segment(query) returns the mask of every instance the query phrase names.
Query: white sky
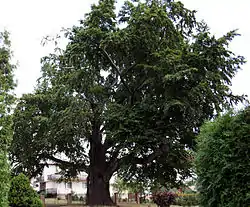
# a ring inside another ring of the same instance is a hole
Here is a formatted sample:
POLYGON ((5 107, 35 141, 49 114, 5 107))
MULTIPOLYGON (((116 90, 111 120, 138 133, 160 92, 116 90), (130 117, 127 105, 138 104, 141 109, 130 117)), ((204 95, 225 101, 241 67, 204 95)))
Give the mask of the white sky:
MULTIPOLYGON (((90 11, 90 5, 98 0, 22 0, 0 0, 1 9, 0 16, 0 30, 1 32, 4 28, 11 32, 12 48, 14 52, 15 59, 18 60, 19 65, 16 71, 16 78, 18 81, 18 86, 15 93, 19 96, 24 93, 32 92, 37 79, 40 75, 40 58, 47 54, 52 49, 48 47, 42 47, 40 43, 43 37, 47 35, 54 35, 58 33, 62 27, 68 28, 78 23, 78 20, 83 19, 85 13, 90 11)), ((182 0, 186 7, 190 9, 194 9, 198 11, 197 15, 198 19, 204 19, 211 29, 211 32, 217 36, 220 36, 233 29, 238 29, 242 36, 238 37, 232 42, 231 47, 232 51, 238 54, 245 56, 247 60, 250 60, 250 29, 249 25, 250 19, 250 0, 244 0, 182 0)), ((232 88, 234 93, 239 94, 246 94, 250 97, 250 76, 249 63, 247 63, 234 79, 232 88)), ((120 4, 122 0, 117 0, 120 4)))

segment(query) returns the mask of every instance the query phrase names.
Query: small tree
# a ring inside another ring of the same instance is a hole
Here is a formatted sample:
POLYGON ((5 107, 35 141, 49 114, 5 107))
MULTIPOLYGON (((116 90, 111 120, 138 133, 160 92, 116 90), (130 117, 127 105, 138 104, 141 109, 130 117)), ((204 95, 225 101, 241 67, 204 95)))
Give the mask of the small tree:
POLYGON ((124 193, 127 189, 128 191, 128 188, 126 184, 121 178, 117 178, 113 184, 112 186, 117 192, 119 196, 120 197, 122 193, 124 193))
POLYGON ((196 158, 196 164, 198 179, 198 189, 200 192, 201 202, 202 206, 211 207, 250 207, 250 162, 249 158, 250 150, 250 108, 248 108, 243 111, 236 113, 230 112, 216 119, 215 121, 206 123, 201 130, 198 141, 198 150, 196 158))
POLYGON ((34 190, 30 185, 29 179, 23 174, 19 174, 19 175, 13 178, 11 182, 11 186, 9 194, 9 206, 12 207, 42 207, 42 203, 37 194, 34 190))

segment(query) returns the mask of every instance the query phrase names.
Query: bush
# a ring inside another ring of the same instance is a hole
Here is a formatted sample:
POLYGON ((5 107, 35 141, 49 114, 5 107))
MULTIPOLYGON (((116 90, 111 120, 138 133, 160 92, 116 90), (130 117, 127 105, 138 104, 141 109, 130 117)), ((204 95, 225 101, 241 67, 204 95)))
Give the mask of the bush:
POLYGON ((197 185, 201 200, 201 205, 208 207, 250 207, 250 201, 249 191, 250 181, 250 163, 249 159, 250 149, 250 108, 246 108, 245 110, 237 113, 230 112, 216 119, 212 122, 207 123, 201 128, 201 132, 198 138, 198 149, 195 162, 198 178, 198 185, 197 185))
POLYGON ((79 201, 80 199, 77 194, 73 193, 72 197, 72 201, 79 201))
POLYGON ((12 207, 42 207, 42 203, 34 189, 30 186, 30 183, 28 178, 23 174, 19 174, 18 176, 14 177, 11 181, 11 185, 9 195, 9 206, 12 207))
POLYGON ((168 207, 175 202, 175 199, 177 195, 175 193, 169 192, 161 192, 153 194, 153 202, 159 206, 160 207, 168 207))
POLYGON ((82 196, 80 196, 79 201, 85 201, 85 198, 82 196))
POLYGON ((140 197, 139 199, 141 204, 142 203, 146 203, 146 199, 144 195, 143 197, 140 197))
POLYGON ((128 199, 127 198, 123 198, 122 201, 123 202, 128 202, 128 199))
POLYGON ((178 196, 175 201, 175 205, 184 206, 195 206, 199 205, 198 195, 187 195, 183 196, 178 196))

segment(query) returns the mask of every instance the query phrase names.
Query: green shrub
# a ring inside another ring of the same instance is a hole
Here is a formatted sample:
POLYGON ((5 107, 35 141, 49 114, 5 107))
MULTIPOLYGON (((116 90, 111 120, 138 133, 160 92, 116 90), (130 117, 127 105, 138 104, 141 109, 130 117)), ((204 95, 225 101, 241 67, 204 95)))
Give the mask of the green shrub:
POLYGON ((79 201, 80 198, 79 197, 77 194, 73 193, 72 197, 72 201, 79 201))
POLYGON ((0 148, 0 206, 3 207, 7 207, 8 205, 8 200, 9 182, 9 167, 6 154, 7 153, 3 152, 0 148))
POLYGON ((154 193, 152 199, 153 197, 153 201, 157 206, 162 207, 170 207, 170 205, 174 203, 177 196, 175 193, 169 192, 156 192, 158 193, 154 193))
POLYGON ((195 206, 199 205, 198 195, 190 195, 186 196, 178 196, 175 201, 175 205, 184 206, 195 206))
POLYGON ((80 195, 79 201, 85 201, 87 199, 85 197, 81 196, 80 195))
POLYGON ((9 206, 12 207, 42 207, 42 203, 34 189, 30 186, 30 183, 28 178, 23 174, 19 174, 18 176, 14 177, 11 181, 11 185, 9 195, 9 206))
POLYGON ((198 190, 200 194, 201 202, 201 206, 210 207, 250 207, 250 198, 249 194, 250 190, 250 162, 249 158, 250 152, 250 108, 248 108, 243 111, 236 113, 230 112, 216 119, 212 122, 208 122, 201 128, 201 132, 198 139, 198 149, 195 162, 198 176, 198 190))

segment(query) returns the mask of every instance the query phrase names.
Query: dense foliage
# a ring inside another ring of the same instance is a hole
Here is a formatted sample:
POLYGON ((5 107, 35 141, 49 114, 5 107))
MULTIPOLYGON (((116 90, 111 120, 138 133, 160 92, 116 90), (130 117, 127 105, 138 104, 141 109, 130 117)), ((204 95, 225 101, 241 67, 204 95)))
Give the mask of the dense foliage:
POLYGON ((19 175, 13 178, 12 177, 11 184, 9 195, 9 206, 12 207, 42 207, 42 203, 40 199, 35 191, 31 186, 28 178, 23 174, 19 174, 19 175))
POLYGON ((13 90, 15 85, 13 79, 13 71, 15 66, 11 64, 11 56, 9 36, 8 32, 0 33, 0 207, 8 207, 8 197, 10 172, 9 163, 7 158, 8 150, 12 137, 12 133, 11 127, 12 121, 10 113, 12 105, 14 101, 13 90))
POLYGON ((171 192, 160 192, 153 194, 152 199, 155 204, 157 204, 157 206, 162 207, 170 207, 171 204, 174 204, 175 200, 177 196, 177 195, 171 192))
POLYGON ((233 54, 227 47, 230 41, 237 35, 235 31, 230 32, 218 39, 211 35, 206 25, 196 21, 194 12, 185 8, 182 3, 170 0, 166 1, 153 0, 139 1, 130 0, 125 2, 117 16, 115 12, 115 0, 100 0, 98 5, 93 5, 92 10, 81 22, 81 26, 75 26, 65 34, 69 41, 65 50, 56 48, 56 52, 42 59, 42 75, 34 93, 25 95, 21 99, 15 111, 14 126, 14 140, 12 146, 12 158, 17 171, 22 171, 31 176, 38 174, 46 164, 47 160, 51 160, 59 164, 66 175, 74 176, 80 171, 88 172, 88 189, 87 196, 89 204, 112 204, 109 193, 109 180, 116 171, 126 180, 140 180, 147 179, 163 185, 170 184, 177 184, 184 178, 191 175, 190 167, 191 155, 189 149, 193 147, 195 143, 194 139, 203 121, 213 117, 226 107, 243 100, 242 96, 234 96, 230 90, 231 80, 244 62, 244 58, 233 54))
POLYGON ((149 190, 151 186, 150 183, 151 182, 146 183, 142 182, 128 182, 123 180, 122 178, 118 177, 112 185, 115 190, 116 190, 118 194, 122 193, 126 191, 130 193, 141 193, 143 194, 144 192, 149 190))
POLYGON ((197 194, 188 194, 184 195, 178 195, 178 196, 175 200, 174 204, 180 206, 187 206, 185 207, 191 206, 189 207, 195 206, 199 206, 199 195, 197 194))
POLYGON ((118 193, 118 197, 119 197, 123 194, 121 193, 125 193, 127 190, 128 192, 128 188, 126 184, 122 179, 119 178, 118 177, 112 185, 113 189, 117 192, 115 193, 118 193))
POLYGON ((211 207, 249 207, 250 203, 250 161, 249 157, 250 153, 250 107, 244 110, 236 113, 230 112, 218 118, 211 122, 207 122, 202 128, 198 141, 198 150, 196 160, 199 190, 201 198, 202 206, 211 207))

